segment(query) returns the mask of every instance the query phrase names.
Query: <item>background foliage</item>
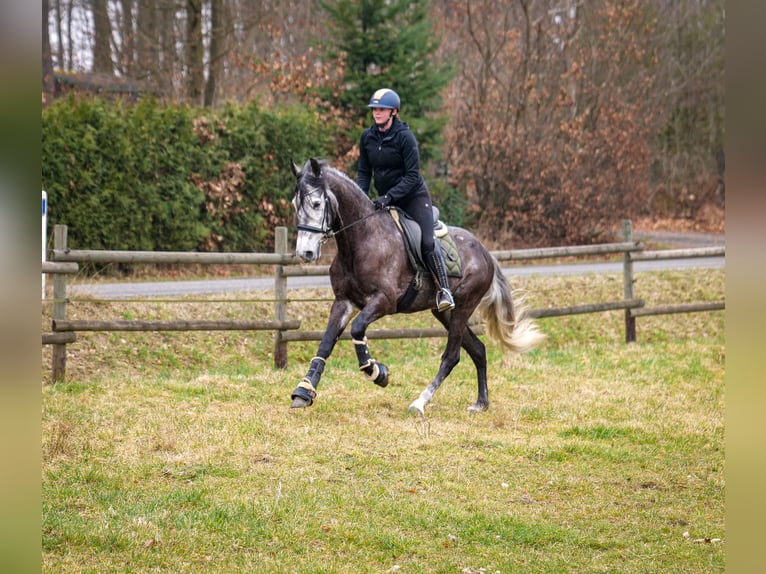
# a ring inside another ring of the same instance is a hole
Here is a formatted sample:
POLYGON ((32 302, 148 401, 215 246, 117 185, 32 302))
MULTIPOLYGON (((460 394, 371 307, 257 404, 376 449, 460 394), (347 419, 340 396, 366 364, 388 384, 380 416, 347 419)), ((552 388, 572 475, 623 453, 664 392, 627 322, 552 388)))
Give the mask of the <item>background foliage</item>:
POLYGON ((49 193, 50 224, 63 223, 69 226, 69 242, 74 249, 97 249, 261 251, 272 246, 273 228, 291 217, 288 201, 292 183, 289 160, 301 161, 311 153, 322 155, 327 152, 327 140, 316 117, 302 108, 289 107, 264 109, 256 103, 213 110, 145 99, 134 105, 95 98, 68 97, 43 110, 42 149, 43 161, 42 186, 49 193))
MULTIPOLYGON (((411 124, 422 145, 424 175, 449 221, 470 226, 486 241, 507 246, 586 243, 607 240, 621 218, 674 218, 677 222, 722 228, 725 203, 724 104, 725 0, 590 0, 432 0, 377 2, 366 0, 185 0, 44 0, 43 61, 43 102, 46 107, 67 91, 122 95, 133 101, 151 94, 169 105, 188 105, 192 118, 236 110, 257 99, 261 115, 268 110, 290 123, 279 110, 286 105, 299 117, 320 117, 322 138, 302 139, 300 159, 321 154, 353 173, 359 132, 369 121, 366 106, 371 91, 385 84, 399 90, 403 99, 402 117, 411 124)), ((226 157, 215 139, 202 147, 212 158, 200 158, 200 144, 181 140, 178 146, 189 146, 189 154, 166 169, 179 177, 157 194, 183 197, 201 191, 226 205, 221 193, 237 204, 233 214, 218 210, 200 226, 166 232, 170 239, 190 244, 200 240, 205 248, 233 249, 225 234, 246 238, 278 208, 268 190, 265 205, 252 184, 255 180, 272 183, 272 176, 268 150, 251 155, 240 190, 239 156, 226 157), (183 183, 181 174, 196 152, 194 173, 183 183)), ((138 189, 155 171, 123 172, 121 167, 105 168, 119 172, 124 189, 138 189)), ((119 230, 118 244, 152 219, 140 216, 119 230)), ((95 153, 93 178, 105 160, 95 153)), ((105 140, 122 137, 119 131, 94 137, 105 140)), ((279 127, 292 134, 303 132, 284 123, 279 127)), ((282 134, 265 134, 276 147, 282 134)), ((169 221, 170 213, 159 213, 158 222, 169 221)), ((67 159, 44 156, 53 165, 67 159)), ((118 233, 106 227, 91 234, 118 233)), ((114 214, 115 222, 126 221, 126 214, 114 214)), ((256 129, 252 145, 261 145, 256 129)), ((158 150, 144 152, 150 159, 158 150)))

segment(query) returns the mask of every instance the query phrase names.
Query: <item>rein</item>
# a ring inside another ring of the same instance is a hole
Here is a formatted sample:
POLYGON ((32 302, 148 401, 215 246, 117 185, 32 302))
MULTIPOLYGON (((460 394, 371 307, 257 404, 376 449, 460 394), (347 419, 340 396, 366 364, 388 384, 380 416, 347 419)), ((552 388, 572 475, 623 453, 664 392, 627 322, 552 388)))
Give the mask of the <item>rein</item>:
POLYGON ((336 231, 330 230, 323 233, 322 237, 322 241, 332 238, 353 226, 360 223, 378 213, 378 211, 375 211, 362 217, 345 226, 342 227, 336 231))

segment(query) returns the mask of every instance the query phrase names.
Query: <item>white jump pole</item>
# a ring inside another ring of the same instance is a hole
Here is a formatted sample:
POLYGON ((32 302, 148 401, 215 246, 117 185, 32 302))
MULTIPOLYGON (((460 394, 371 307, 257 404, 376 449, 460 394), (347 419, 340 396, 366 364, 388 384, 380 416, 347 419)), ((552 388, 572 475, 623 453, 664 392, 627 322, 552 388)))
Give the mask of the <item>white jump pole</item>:
MULTIPOLYGON (((47 193, 43 189, 42 194, 42 234, 41 261, 45 263, 46 259, 47 233, 47 193)), ((45 300, 45 295, 46 277, 45 273, 41 273, 41 298, 45 300)))

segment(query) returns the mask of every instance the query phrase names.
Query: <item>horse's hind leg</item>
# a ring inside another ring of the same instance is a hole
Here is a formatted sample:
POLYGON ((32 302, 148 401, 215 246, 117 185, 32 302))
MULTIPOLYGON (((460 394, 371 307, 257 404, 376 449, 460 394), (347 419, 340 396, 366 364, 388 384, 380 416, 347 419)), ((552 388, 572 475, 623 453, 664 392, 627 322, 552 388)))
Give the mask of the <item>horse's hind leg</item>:
POLYGON ((489 403, 488 396, 487 373, 487 363, 485 346, 470 328, 467 328, 463 337, 462 346, 466 350, 473 361, 477 372, 478 390, 477 400, 475 404, 468 407, 469 412, 481 412, 487 410, 489 403))
POLYGON ((292 400, 291 408, 299 408, 311 406, 316 395, 316 390, 322 375, 327 359, 330 355, 336 343, 349 321, 353 307, 349 302, 336 299, 333 303, 325 332, 318 348, 316 356, 311 361, 310 366, 306 375, 293 392, 291 396, 292 400))
MULTIPOLYGON (((442 355, 439 371, 434 379, 430 382, 428 386, 408 408, 408 412, 415 412, 425 415, 425 406, 429 403, 440 386, 458 363, 460 359, 460 348, 463 340, 468 318, 462 308, 451 311, 449 319, 447 345, 442 355)), ((435 313, 440 322, 447 326, 445 321, 439 314, 435 313)))
MULTIPOLYGON (((468 326, 467 326, 461 342, 462 348, 466 350, 473 362, 477 372, 478 390, 478 395, 476 403, 468 407, 469 412, 479 412, 487 410, 489 405, 488 394, 486 349, 483 343, 468 326)), ((447 320, 438 312, 432 311, 435 317, 447 328, 450 328, 447 320)))

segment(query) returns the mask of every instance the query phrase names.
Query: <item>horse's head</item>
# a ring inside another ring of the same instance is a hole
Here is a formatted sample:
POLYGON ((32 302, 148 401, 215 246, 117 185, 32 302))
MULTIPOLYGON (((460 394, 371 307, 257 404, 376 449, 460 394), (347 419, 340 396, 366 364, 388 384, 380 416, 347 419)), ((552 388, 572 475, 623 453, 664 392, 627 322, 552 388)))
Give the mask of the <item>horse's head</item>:
POLYGON ((297 231, 296 254, 306 261, 314 261, 318 259, 321 253, 321 245, 330 232, 334 210, 330 199, 332 195, 329 191, 323 170, 325 163, 311 157, 301 170, 296 164, 292 162, 292 169, 297 181, 292 203, 295 209, 297 231))

